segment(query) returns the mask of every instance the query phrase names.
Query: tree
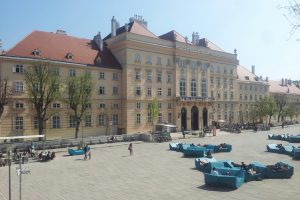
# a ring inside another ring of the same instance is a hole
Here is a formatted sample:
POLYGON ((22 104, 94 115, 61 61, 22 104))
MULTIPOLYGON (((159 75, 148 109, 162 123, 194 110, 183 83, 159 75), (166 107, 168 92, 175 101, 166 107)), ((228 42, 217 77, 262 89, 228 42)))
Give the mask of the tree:
POLYGON ((59 98, 59 85, 60 81, 56 71, 51 68, 48 63, 38 63, 28 67, 25 71, 25 77, 26 89, 29 100, 33 103, 36 112, 38 124, 38 129, 39 135, 44 134, 45 122, 54 114, 48 111, 49 107, 53 101, 59 98))
POLYGON ((284 108, 287 103, 286 94, 274 94, 273 96, 275 101, 277 105, 278 111, 277 109, 278 115, 277 123, 278 121, 279 123, 280 118, 282 118, 284 108))
POLYGON ((153 130, 153 134, 155 130, 155 126, 156 120, 158 116, 158 111, 159 111, 158 107, 158 103, 156 98, 154 99, 153 99, 150 105, 149 110, 151 119, 151 123, 153 130))
MULTIPOLYGON (((285 9, 287 12, 287 14, 284 14, 284 15, 290 24, 292 28, 290 32, 291 38, 299 28, 300 26, 300 2, 296 0, 292 0, 294 1, 289 1, 289 4, 284 6, 280 6, 280 8, 285 9)), ((298 41, 300 40, 298 39, 297 39, 298 41)))
POLYGON ((10 99, 13 94, 13 88, 8 85, 8 81, 7 79, 3 79, 3 81, 1 78, 0 83, 0 120, 4 111, 4 105, 5 107, 8 103, 10 99))
POLYGON ((268 124, 270 124, 271 118, 272 116, 276 114, 278 109, 277 106, 277 105, 274 98, 272 96, 264 98, 264 100, 263 101, 266 107, 266 113, 269 117, 268 124))
POLYGON ((75 138, 78 138, 80 124, 88 107, 89 107, 92 93, 92 84, 90 75, 86 74, 83 75, 78 77, 70 77, 67 81, 67 86, 68 98, 67 100, 70 107, 73 111, 73 116, 76 123, 75 130, 75 138))
POLYGON ((292 118, 296 115, 296 111, 294 110, 296 110, 296 106, 294 104, 290 104, 290 106, 289 104, 285 110, 285 112, 286 116, 290 117, 291 122, 292 120, 292 118))

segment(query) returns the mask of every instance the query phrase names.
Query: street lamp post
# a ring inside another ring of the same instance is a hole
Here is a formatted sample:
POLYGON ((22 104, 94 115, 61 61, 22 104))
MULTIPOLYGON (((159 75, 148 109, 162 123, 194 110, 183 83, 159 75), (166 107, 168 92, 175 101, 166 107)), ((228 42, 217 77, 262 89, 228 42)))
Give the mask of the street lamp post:
POLYGON ((9 177, 9 200, 11 200, 11 158, 12 160, 11 155, 11 151, 9 150, 7 150, 7 163, 8 161, 7 165, 8 163, 9 177))

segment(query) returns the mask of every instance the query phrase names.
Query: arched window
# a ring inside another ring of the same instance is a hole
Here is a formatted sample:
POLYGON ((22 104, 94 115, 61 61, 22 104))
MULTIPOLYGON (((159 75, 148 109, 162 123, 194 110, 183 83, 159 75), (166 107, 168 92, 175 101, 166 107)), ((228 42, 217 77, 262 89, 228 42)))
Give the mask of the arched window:
POLYGON ((192 79, 191 82, 191 96, 194 96, 192 97, 197 96, 197 83, 195 79, 192 79))

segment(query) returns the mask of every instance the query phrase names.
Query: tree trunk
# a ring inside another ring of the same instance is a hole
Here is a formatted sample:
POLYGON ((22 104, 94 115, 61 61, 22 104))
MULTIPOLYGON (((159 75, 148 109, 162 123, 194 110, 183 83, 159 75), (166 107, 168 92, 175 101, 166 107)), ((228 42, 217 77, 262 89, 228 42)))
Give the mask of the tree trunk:
MULTIPOLYGON (((38 133, 39 135, 43 135, 44 133, 44 121, 42 117, 38 117, 37 121, 38 119, 38 133)), ((42 138, 39 138, 39 141, 42 141, 42 138)))
POLYGON ((80 120, 77 120, 76 124, 75 137, 76 138, 80 137, 79 136, 79 130, 80 124, 80 120))
POLYGON ((270 125, 270 123, 272 115, 269 116, 269 120, 268 124, 270 125))

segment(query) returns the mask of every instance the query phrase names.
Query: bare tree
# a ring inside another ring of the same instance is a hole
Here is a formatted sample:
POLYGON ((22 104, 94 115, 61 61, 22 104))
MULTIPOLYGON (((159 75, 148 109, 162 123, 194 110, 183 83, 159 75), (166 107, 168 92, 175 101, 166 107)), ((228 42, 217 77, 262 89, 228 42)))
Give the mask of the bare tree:
MULTIPOLYGON (((283 15, 285 16, 285 17, 290 24, 292 28, 290 32, 291 38, 299 28, 300 26, 300 2, 296 0, 290 0, 289 2, 288 0, 288 5, 280 6, 278 7, 287 11, 287 13, 283 15)), ((299 41, 299 39, 296 40, 299 41)))
POLYGON ((90 75, 86 74, 83 75, 79 77, 70 77, 67 81, 68 101, 68 103, 73 112, 76 123, 75 132, 75 138, 78 138, 80 124, 88 107, 89 107, 90 102, 92 93, 92 84, 90 75))
POLYGON ((38 63, 28 67, 25 71, 25 77, 26 89, 29 99, 33 104, 36 111, 38 123, 38 129, 39 135, 44 134, 45 122, 53 115, 48 111, 50 106, 53 101, 59 98, 59 82, 60 84, 59 78, 57 72, 53 69, 46 63, 38 63))
POLYGON ((10 99, 13 94, 13 88, 8 85, 8 81, 7 79, 3 79, 3 81, 1 78, 0 83, 0 120, 4 111, 4 105, 5 107, 8 103, 10 99))

